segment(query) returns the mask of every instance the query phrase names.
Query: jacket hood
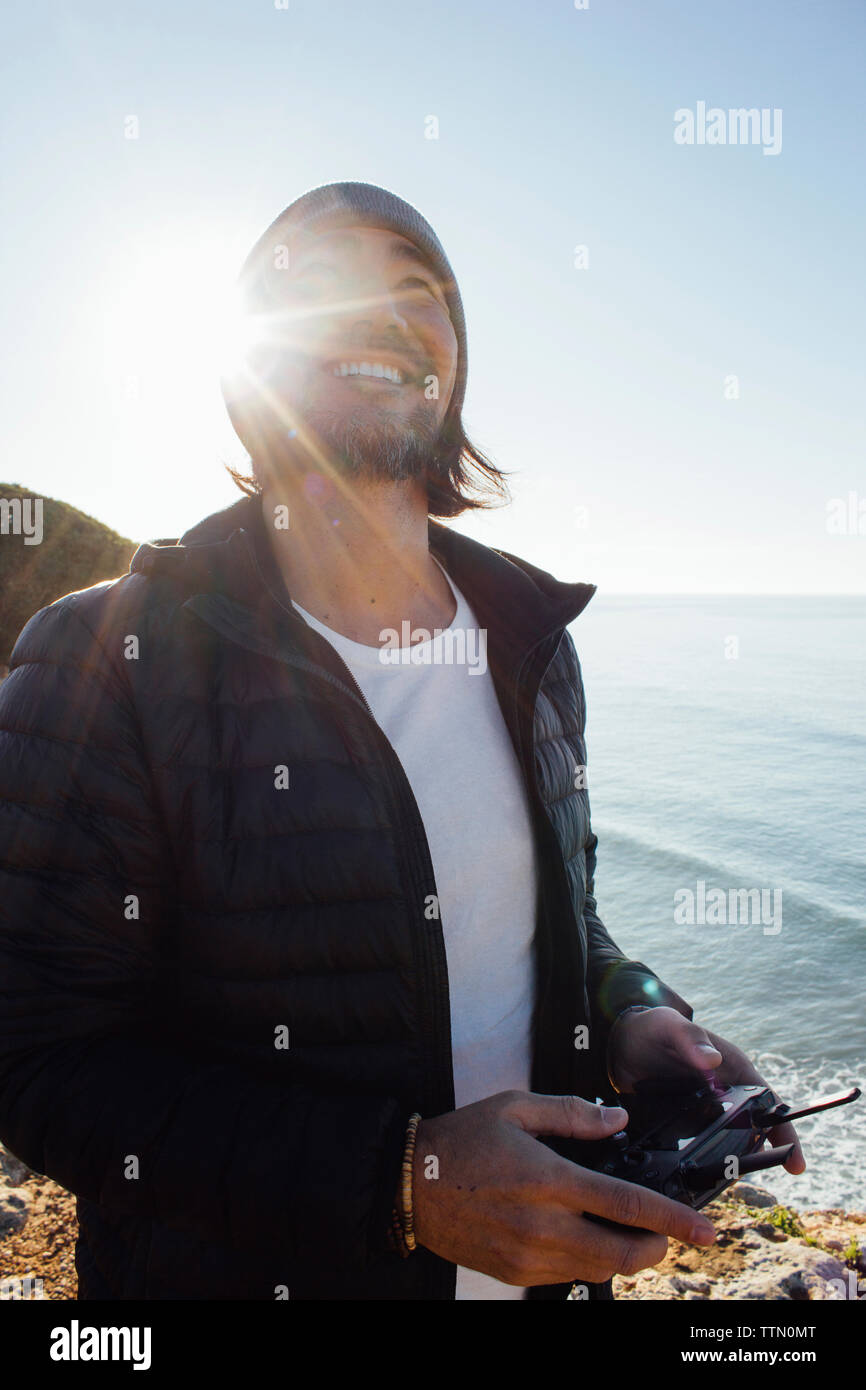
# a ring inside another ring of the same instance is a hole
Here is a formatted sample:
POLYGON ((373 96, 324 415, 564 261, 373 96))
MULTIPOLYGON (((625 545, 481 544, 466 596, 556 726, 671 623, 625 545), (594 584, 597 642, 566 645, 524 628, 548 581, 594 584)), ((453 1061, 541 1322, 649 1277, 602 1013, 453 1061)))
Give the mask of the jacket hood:
MULTIPOLYGON (((219 593, 237 601, 255 606, 268 596, 293 614, 288 588, 272 554, 264 523, 260 496, 246 496, 230 506, 204 518, 177 539, 163 539, 142 543, 130 561, 130 572, 168 578, 191 596, 203 592, 219 593)), ((565 583, 522 558, 485 545, 430 518, 428 528, 430 549, 474 608, 480 626, 509 631, 516 646, 523 647, 572 622, 586 606, 598 587, 592 583, 565 583)))

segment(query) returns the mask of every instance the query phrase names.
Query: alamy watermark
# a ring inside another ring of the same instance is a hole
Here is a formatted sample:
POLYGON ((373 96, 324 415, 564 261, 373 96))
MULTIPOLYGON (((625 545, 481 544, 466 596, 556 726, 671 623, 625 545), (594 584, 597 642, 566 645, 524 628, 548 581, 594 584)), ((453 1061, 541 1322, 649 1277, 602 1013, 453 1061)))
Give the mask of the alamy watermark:
POLYGON ((730 888, 727 893, 722 889, 707 889, 705 880, 697 880, 695 890, 688 888, 678 889, 674 894, 674 922, 678 925, 746 925, 761 924, 765 935, 777 935, 782 925, 782 889, 730 888))
POLYGON ((12 534, 23 535, 25 545, 39 545, 43 538, 43 498, 25 498, 0 499, 0 535, 12 534))
POLYGON ((478 628, 460 629, 438 627, 431 632, 424 628, 413 628, 410 622, 404 618, 399 634, 395 628, 382 629, 379 634, 380 646, 379 661, 386 665, 467 665, 470 674, 484 674, 487 669, 487 630, 478 628))
POLYGON ((44 1282, 40 1276, 28 1275, 24 1276, 8 1276, 0 1279, 0 1301, 35 1300, 44 1300, 44 1282))
POLYGON ((697 101, 695 111, 688 108, 678 108, 674 114, 674 142, 683 145, 762 145, 764 155, 779 155, 782 147, 782 108, 729 108, 707 107, 706 101, 697 101))
POLYGON ((131 1361, 133 1371, 150 1369, 151 1363, 151 1328, 147 1326, 81 1326, 78 1319, 72 1319, 69 1326, 59 1325, 52 1329, 49 1356, 53 1361, 131 1361))
POLYGON ((832 1298, 836 1298, 847 1301, 852 1300, 863 1301, 866 1297, 866 1281, 860 1279, 854 1270, 848 1268, 845 1279, 832 1278, 825 1281, 828 1288, 833 1290, 832 1298))
POLYGON ((866 497, 861 497, 856 490, 849 490, 845 498, 838 497, 830 498, 826 503, 825 527, 828 534, 835 535, 861 536, 866 535, 866 497))

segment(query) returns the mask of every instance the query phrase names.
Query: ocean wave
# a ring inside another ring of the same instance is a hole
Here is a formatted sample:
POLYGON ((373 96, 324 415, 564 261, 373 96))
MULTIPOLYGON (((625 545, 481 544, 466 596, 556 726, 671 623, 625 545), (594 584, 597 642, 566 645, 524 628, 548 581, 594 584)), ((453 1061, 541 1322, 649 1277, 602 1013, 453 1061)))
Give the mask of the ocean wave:
MULTIPOLYGON (((866 1175, 862 1158, 866 1147, 866 1094, 851 1104, 797 1121, 795 1127, 804 1151, 807 1167, 805 1173, 794 1177, 779 1167, 756 1175, 755 1181, 769 1189, 782 1202, 799 1210, 834 1208, 866 1212, 866 1175)), ((795 1107, 817 1101, 856 1086, 866 1091, 866 1062, 857 1072, 826 1058, 807 1063, 775 1052, 761 1052, 754 1059, 755 1065, 782 1100, 795 1107)))
POLYGON ((783 890, 783 903, 800 918, 809 920, 836 933, 857 933, 858 945, 866 922, 866 915, 849 904, 832 900, 824 889, 819 897, 805 885, 796 886, 788 879, 778 882, 780 876, 774 869, 718 857, 704 856, 690 848, 667 839, 663 842, 632 829, 593 818, 593 828, 599 839, 599 864, 604 847, 621 846, 653 876, 648 882, 657 883, 661 874, 676 878, 679 886, 688 886, 700 879, 708 888, 738 886, 768 887, 774 884, 783 890))

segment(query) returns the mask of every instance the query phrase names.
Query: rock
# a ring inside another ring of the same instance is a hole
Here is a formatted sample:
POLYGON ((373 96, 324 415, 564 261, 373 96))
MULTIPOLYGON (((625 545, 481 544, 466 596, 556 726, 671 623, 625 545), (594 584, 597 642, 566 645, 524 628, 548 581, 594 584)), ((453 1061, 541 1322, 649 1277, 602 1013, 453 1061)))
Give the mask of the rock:
POLYGON ((783 1248, 772 1241, 761 1241, 763 1248, 754 1252, 747 1268, 728 1280, 714 1294, 726 1300, 836 1300, 845 1296, 840 1289, 847 1284, 846 1268, 840 1261, 823 1250, 803 1245, 800 1241, 788 1240, 783 1248))
POLYGON ((0 1188, 0 1239, 21 1228, 25 1223, 29 1213, 30 1195, 24 1188, 0 1188))
POLYGON ((766 1239, 778 1242, 785 1242, 788 1238, 787 1233, 767 1222, 756 1223, 753 1229, 760 1235, 766 1239))
POLYGON ((25 1179, 31 1175, 31 1170, 19 1159, 0 1143, 0 1181, 13 1187, 19 1186, 25 1179))
POLYGON ((668 1277, 668 1282, 676 1292, 681 1293, 688 1297, 696 1298, 709 1297, 711 1290, 711 1286, 709 1280, 699 1275, 673 1275, 668 1277))
POLYGON ((626 1279, 614 1278, 614 1298, 626 1300, 737 1301, 837 1301, 866 1297, 866 1281, 844 1256, 855 1249, 866 1253, 866 1212, 852 1213, 835 1209, 805 1212, 788 1211, 784 1230, 767 1221, 768 1211, 753 1211, 753 1197, 743 1204, 728 1200, 730 1190, 704 1211, 717 1230, 715 1245, 702 1250, 673 1240, 664 1262, 626 1279))
POLYGON ((778 1204, 775 1196, 767 1190, 746 1182, 737 1182, 729 1188, 726 1195, 733 1200, 755 1208, 772 1207, 778 1204))

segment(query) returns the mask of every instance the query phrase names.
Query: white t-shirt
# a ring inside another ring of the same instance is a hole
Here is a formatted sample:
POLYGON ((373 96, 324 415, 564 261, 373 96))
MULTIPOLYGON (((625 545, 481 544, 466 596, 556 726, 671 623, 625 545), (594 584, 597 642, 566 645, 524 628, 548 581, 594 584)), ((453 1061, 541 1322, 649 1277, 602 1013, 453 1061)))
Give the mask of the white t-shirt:
MULTIPOLYGON (((535 926, 537 868, 529 809, 521 772, 486 662, 486 637, 466 599, 443 569, 458 605, 454 620, 442 634, 410 646, 407 631, 391 638, 391 660, 383 660, 383 648, 357 643, 327 627, 295 603, 303 618, 331 642, 352 673, 404 769, 417 802, 430 847, 446 951, 450 1000, 455 1101, 457 1109, 506 1089, 530 1090, 531 1022, 535 984, 532 944, 535 926)), ((524 1299, 525 1290, 458 1266, 456 1299, 524 1299)))

